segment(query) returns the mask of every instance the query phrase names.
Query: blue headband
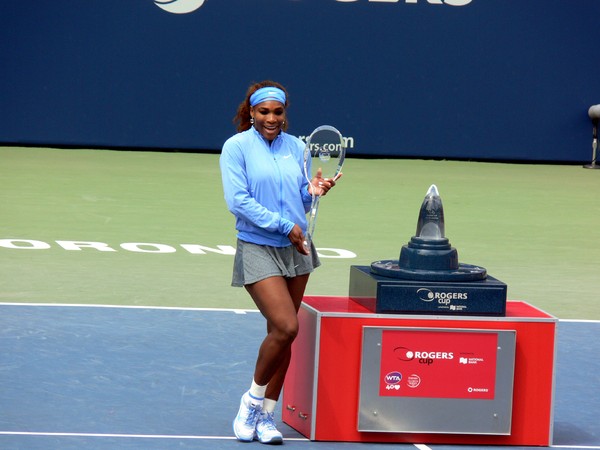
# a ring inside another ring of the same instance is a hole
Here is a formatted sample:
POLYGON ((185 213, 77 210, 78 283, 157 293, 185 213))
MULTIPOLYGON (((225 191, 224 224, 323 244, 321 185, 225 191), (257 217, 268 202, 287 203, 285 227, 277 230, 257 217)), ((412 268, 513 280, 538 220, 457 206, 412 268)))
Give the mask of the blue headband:
POLYGON ((279 102, 285 105, 286 100, 286 96, 283 90, 276 87, 263 87, 254 92, 250 97, 250 106, 254 107, 256 105, 265 101, 274 100, 279 102))

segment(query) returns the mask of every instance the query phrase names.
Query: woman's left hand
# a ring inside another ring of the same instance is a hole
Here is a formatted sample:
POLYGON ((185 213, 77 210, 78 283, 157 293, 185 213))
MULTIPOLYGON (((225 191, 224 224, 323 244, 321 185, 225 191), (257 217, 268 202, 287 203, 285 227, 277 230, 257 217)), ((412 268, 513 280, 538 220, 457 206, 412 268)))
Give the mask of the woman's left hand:
POLYGON ((293 245, 301 254, 308 255, 309 251, 305 244, 305 238, 301 228, 298 224, 295 224, 292 230, 288 235, 289 240, 293 245))

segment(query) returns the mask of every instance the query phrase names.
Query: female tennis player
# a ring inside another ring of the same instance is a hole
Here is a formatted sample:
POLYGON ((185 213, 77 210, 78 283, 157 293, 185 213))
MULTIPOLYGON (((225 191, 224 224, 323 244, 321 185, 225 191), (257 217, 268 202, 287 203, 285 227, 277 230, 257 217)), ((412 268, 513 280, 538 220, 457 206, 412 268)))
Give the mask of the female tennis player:
POLYGON ((237 133, 225 142, 220 158, 220 164, 225 199, 229 210, 235 217, 237 236, 237 248, 233 269, 232 286, 244 286, 266 320, 267 334, 260 347, 250 388, 242 396, 238 413, 233 423, 234 435, 241 441, 257 440, 267 444, 282 444, 283 437, 276 427, 273 416, 291 357, 291 346, 298 332, 297 315, 310 274, 320 263, 313 243, 305 247, 306 215, 310 208, 313 191, 317 195, 325 195, 335 184, 335 180, 322 178, 320 172, 309 182, 303 172, 304 142, 286 132, 288 99, 286 88, 271 80, 250 85, 245 98, 238 108, 234 121, 237 125, 237 133))

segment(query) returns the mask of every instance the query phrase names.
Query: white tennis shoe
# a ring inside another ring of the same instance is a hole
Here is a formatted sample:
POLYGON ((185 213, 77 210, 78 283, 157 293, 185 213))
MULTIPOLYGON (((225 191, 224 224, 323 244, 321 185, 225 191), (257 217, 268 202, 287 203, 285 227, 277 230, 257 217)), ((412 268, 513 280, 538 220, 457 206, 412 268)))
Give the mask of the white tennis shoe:
POLYGON ((273 413, 269 413, 261 412, 259 415, 258 421, 256 425, 256 434, 257 438, 261 443, 266 444, 283 444, 283 438, 282 434, 278 431, 275 424, 274 417, 273 413))
POLYGON ((240 403, 240 407, 237 415, 233 422, 233 430, 237 440, 249 442, 255 439, 257 423, 258 422, 262 407, 262 401, 251 396, 249 392, 246 392, 242 397, 240 403))

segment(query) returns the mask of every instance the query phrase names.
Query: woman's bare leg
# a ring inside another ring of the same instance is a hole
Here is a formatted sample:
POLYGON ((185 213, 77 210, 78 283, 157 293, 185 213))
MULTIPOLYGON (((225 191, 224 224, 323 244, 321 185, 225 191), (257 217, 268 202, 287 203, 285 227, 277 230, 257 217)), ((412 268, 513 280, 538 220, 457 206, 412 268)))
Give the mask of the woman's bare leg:
MULTIPOLYGON (((281 392, 287 371, 291 358, 291 344, 287 349, 285 357, 281 362, 278 370, 273 376, 269 382, 265 397, 277 401, 281 392)), ((295 310, 297 316, 307 283, 309 275, 306 275, 288 279, 287 278, 288 288, 291 295, 295 310)))
POLYGON ((300 306, 309 275, 287 279, 282 277, 271 277, 253 284, 245 286, 257 306, 267 321, 267 335, 260 346, 254 374, 254 381, 260 385, 269 384, 266 397, 277 400, 281 391, 291 356, 291 345, 297 334, 298 330, 297 312, 300 306))

